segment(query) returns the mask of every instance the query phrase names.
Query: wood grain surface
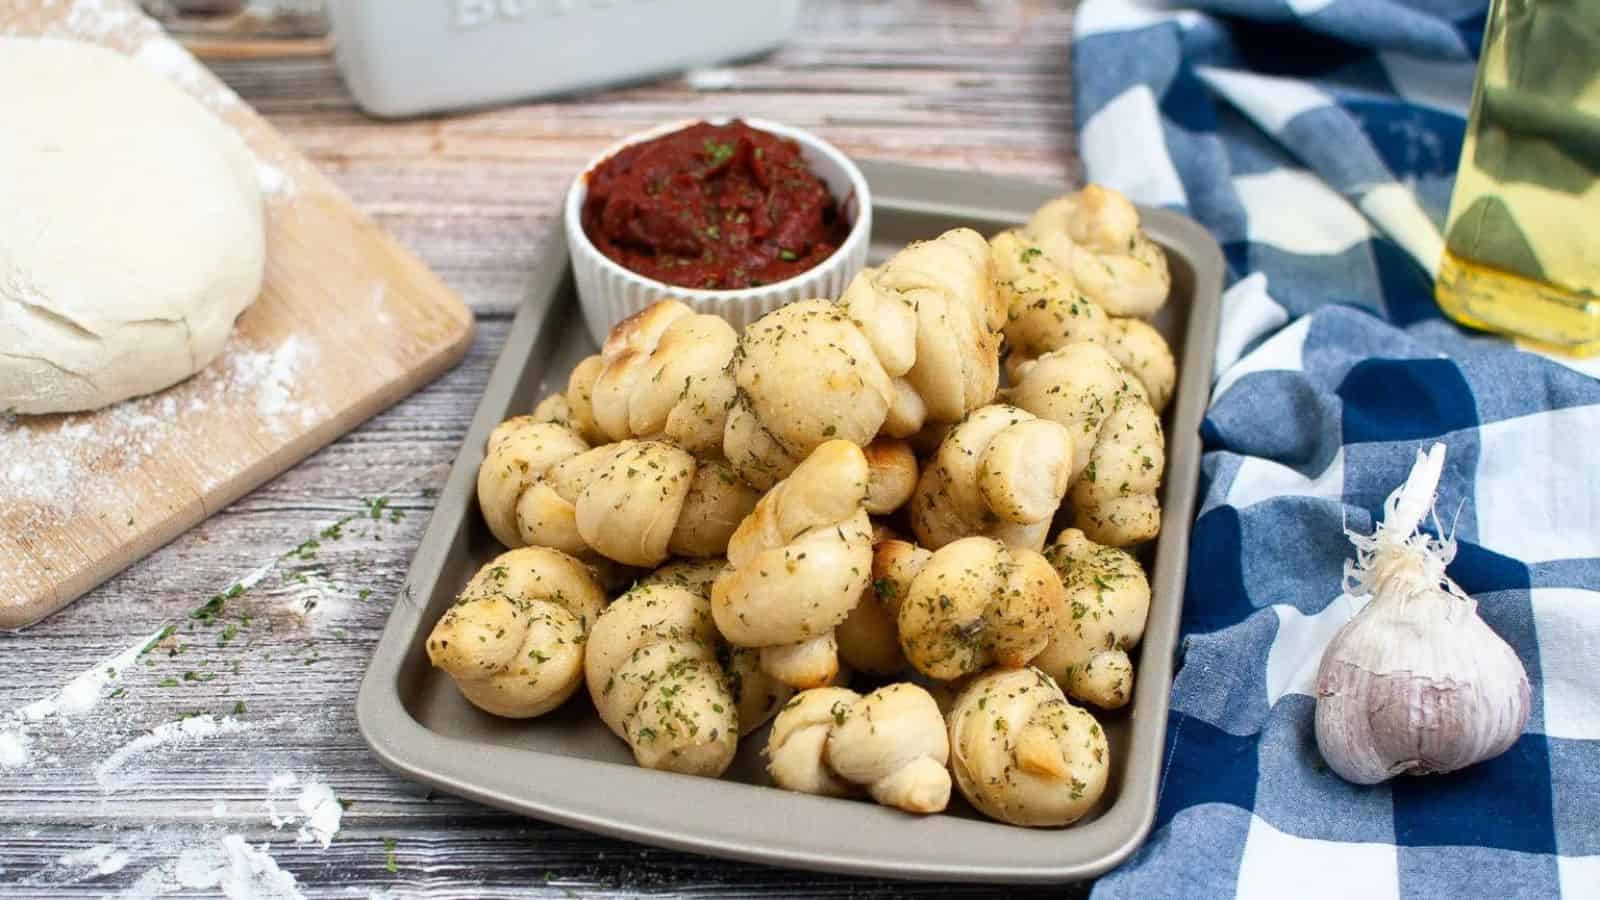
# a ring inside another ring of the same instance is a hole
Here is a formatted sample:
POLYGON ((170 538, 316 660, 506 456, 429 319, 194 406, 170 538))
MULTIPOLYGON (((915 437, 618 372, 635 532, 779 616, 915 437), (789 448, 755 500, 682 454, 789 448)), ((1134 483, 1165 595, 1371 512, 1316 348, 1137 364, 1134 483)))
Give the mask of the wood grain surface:
POLYGON ((472 306, 479 326, 465 361, 436 382, 244 497, 61 612, 19 634, 0 634, 0 731, 25 734, 29 762, 6 770, 0 738, 0 896, 114 896, 172 868, 182 848, 212 844, 231 832, 266 850, 309 897, 882 897, 1081 896, 1084 887, 1030 889, 878 882, 736 864, 622 843, 518 818, 423 790, 381 770, 356 731, 352 706, 361 674, 507 329, 533 260, 558 220, 557 204, 577 166, 611 140, 664 119, 726 111, 768 117, 816 130, 854 156, 1070 181, 1078 178, 1069 91, 1070 5, 1021 0, 809 0, 799 34, 779 53, 722 72, 453 117, 384 124, 361 116, 325 58, 217 60, 214 71, 472 306), (273 830, 264 804, 273 773, 319 777, 350 805, 329 848, 295 841, 294 827, 273 830), (170 624, 179 630, 118 675, 88 712, 31 722, 18 711, 170 624), (153 748, 108 773, 108 760, 152 729, 194 713, 245 723, 238 733, 153 748), (99 845, 126 853, 123 867, 61 861, 99 845), (206 612, 208 599, 269 564, 258 585, 206 612))
POLYGON ((126 0, 96 0, 91 4, 37 4, 0 2, 0 34, 69 37, 106 45, 150 65, 188 90, 243 135, 262 171, 266 216, 267 271, 260 295, 241 317, 226 349, 201 375, 151 397, 87 415, 23 417, 0 424, 0 453, 12 464, 60 476, 62 483, 42 490, 37 479, 17 475, 0 480, 0 628, 25 626, 49 614, 437 375, 466 351, 472 328, 471 313, 445 285, 353 205, 296 150, 126 0))

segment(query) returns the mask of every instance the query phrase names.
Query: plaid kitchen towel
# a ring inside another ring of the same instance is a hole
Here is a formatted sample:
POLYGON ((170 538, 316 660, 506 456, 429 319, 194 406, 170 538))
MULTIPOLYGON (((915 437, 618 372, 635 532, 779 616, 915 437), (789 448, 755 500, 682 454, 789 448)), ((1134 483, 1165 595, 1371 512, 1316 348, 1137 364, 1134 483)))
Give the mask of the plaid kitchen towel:
POLYGON ((1156 826, 1145 846, 1094 888, 1100 898, 1418 898, 1600 897, 1600 426, 1600 384, 1589 370, 1461 330, 1439 317, 1431 287, 1485 16, 1483 0, 1192 0, 1182 3, 1087 0, 1079 11, 1073 62, 1086 175, 1144 203, 1178 208, 1204 223, 1223 245, 1230 268, 1211 404, 1203 429, 1206 451, 1185 601, 1181 666, 1175 682, 1156 826), (1481 615, 1519 652, 1534 687, 1528 731, 1507 754, 1459 773, 1357 787, 1340 780, 1321 760, 1313 732, 1313 681, 1323 647, 1356 606, 1340 590, 1342 564, 1353 553, 1342 529, 1370 532, 1386 495, 1403 481, 1417 450, 1438 439, 1450 447, 1437 507, 1461 543, 1449 574, 1479 601, 1481 615))

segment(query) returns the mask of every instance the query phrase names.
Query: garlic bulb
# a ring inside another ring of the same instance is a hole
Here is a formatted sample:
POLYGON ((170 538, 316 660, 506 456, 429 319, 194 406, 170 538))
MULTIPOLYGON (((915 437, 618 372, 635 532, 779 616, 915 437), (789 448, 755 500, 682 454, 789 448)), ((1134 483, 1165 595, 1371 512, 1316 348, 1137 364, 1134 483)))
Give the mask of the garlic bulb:
POLYGON ((1438 442, 1419 457, 1405 484, 1387 498, 1383 520, 1371 537, 1346 532, 1357 549, 1357 560, 1345 564, 1345 589, 1352 598, 1370 595, 1370 601, 1335 635, 1325 651, 1318 671, 1315 728, 1319 748, 1332 769, 1349 782, 1372 785, 1404 772, 1415 775, 1450 772, 1499 755, 1516 741, 1526 724, 1530 707, 1530 685, 1523 665, 1512 648, 1478 617, 1475 602, 1444 574, 1455 552, 1454 540, 1421 534, 1416 530, 1433 504, 1446 450, 1438 442))

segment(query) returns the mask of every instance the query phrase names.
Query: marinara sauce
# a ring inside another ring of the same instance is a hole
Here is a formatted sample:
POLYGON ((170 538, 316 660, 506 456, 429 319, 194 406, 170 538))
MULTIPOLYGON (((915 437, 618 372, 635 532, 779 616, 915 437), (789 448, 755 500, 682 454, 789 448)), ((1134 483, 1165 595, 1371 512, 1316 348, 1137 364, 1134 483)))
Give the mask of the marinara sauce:
POLYGON ((603 254, 631 271, 668 284, 697 289, 739 289, 781 281, 815 267, 835 251, 851 229, 826 184, 809 169, 795 142, 735 120, 720 126, 702 122, 652 140, 626 147, 591 170, 582 215, 584 233, 603 254))

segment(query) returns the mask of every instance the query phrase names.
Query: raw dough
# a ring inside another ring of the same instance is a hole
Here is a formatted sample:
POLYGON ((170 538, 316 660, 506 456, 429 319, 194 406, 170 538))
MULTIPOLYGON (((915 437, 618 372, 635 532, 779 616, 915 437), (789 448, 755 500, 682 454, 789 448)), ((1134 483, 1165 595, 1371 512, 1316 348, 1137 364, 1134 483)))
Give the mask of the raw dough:
POLYGON ((31 414, 92 409, 169 386, 197 372, 219 354, 236 318, 259 293, 264 269, 265 243, 262 202, 254 157, 237 134, 184 91, 119 53, 86 43, 48 39, 0 38, 0 151, 0 354, 0 410, 31 414))

